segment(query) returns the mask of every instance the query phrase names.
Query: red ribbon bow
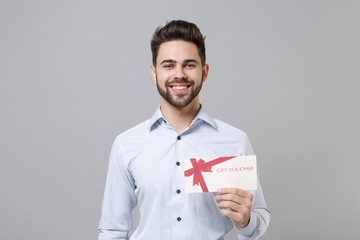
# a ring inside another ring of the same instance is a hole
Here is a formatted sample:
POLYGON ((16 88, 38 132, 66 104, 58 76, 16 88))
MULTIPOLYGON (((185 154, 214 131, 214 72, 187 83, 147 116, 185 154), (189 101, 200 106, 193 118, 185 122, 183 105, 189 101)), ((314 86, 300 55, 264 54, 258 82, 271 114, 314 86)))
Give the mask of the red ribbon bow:
POLYGON ((190 160, 193 167, 194 168, 189 169, 184 172, 185 176, 188 177, 194 174, 193 181, 193 186, 201 184, 200 185, 204 193, 205 192, 209 192, 201 172, 212 172, 211 168, 213 166, 229 160, 236 157, 221 157, 205 163, 206 162, 202 159, 201 159, 197 162, 195 158, 191 158, 190 160))

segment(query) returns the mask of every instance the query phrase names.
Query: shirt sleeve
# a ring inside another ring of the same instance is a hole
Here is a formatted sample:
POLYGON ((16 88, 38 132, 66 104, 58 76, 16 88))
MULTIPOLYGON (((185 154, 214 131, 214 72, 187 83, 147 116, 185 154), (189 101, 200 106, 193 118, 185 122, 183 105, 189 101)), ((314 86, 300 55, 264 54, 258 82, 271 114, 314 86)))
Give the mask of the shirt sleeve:
MULTIPOLYGON (((258 178, 258 183, 257 190, 253 191, 249 191, 254 195, 251 214, 249 223, 246 227, 242 228, 236 227, 238 239, 241 240, 257 239, 264 234, 269 224, 270 220, 270 212, 266 204, 260 183, 260 181, 258 178)), ((246 149, 246 155, 253 155, 254 153, 253 149, 249 140, 247 136, 245 141, 246 149)))
POLYGON ((128 239, 128 231, 132 228, 133 222, 131 211, 135 207, 137 202, 135 194, 135 184, 131 174, 128 169, 128 163, 129 161, 121 149, 119 142, 117 137, 114 143, 111 151, 105 189, 102 207, 101 219, 98 228, 99 240, 117 240, 128 239))

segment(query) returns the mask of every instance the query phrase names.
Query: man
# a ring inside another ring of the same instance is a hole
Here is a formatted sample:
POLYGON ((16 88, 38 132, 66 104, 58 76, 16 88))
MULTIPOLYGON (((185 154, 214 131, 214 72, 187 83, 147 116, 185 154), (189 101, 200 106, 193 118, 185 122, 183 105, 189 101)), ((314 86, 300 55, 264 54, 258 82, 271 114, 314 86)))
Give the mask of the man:
POLYGON ((215 240, 220 239, 235 226, 237 231, 238 239, 256 239, 264 233, 269 223, 270 215, 259 183, 257 190, 250 192, 235 188, 222 188, 216 193, 195 193, 189 194, 184 192, 184 173, 183 160, 193 157, 228 156, 251 155, 253 151, 246 134, 240 130, 216 119, 211 118, 203 109, 199 101, 199 92, 208 75, 209 67, 206 63, 204 38, 195 24, 180 20, 170 22, 155 31, 151 44, 153 63, 151 70, 153 80, 161 96, 161 104, 152 118, 128 130, 117 137, 112 147, 99 229, 99 239, 128 239, 128 232, 132 227, 131 211, 138 203, 140 214, 139 225, 131 237, 135 240, 142 239, 159 240, 178 239, 182 240, 193 239, 215 240))

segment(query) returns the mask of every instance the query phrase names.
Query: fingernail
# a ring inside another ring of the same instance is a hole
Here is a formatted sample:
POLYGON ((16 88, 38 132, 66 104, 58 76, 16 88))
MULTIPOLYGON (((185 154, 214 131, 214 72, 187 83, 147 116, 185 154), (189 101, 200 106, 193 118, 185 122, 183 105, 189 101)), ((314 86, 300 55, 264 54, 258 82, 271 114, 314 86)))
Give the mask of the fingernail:
POLYGON ((222 189, 218 189, 217 191, 219 194, 223 193, 223 190, 222 189))

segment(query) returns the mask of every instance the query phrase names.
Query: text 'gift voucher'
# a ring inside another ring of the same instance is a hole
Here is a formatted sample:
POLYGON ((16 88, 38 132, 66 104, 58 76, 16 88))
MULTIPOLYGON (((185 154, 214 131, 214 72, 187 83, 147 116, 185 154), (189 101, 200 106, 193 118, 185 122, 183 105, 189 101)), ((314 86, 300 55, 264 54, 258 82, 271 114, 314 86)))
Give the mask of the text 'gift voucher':
POLYGON ((200 192, 215 192, 220 188, 228 187, 239 188, 246 190, 253 190, 257 189, 257 182, 256 155, 249 155, 245 156, 220 157, 208 158, 192 158, 183 160, 185 169, 184 175, 185 179, 185 189, 187 193, 200 192))

